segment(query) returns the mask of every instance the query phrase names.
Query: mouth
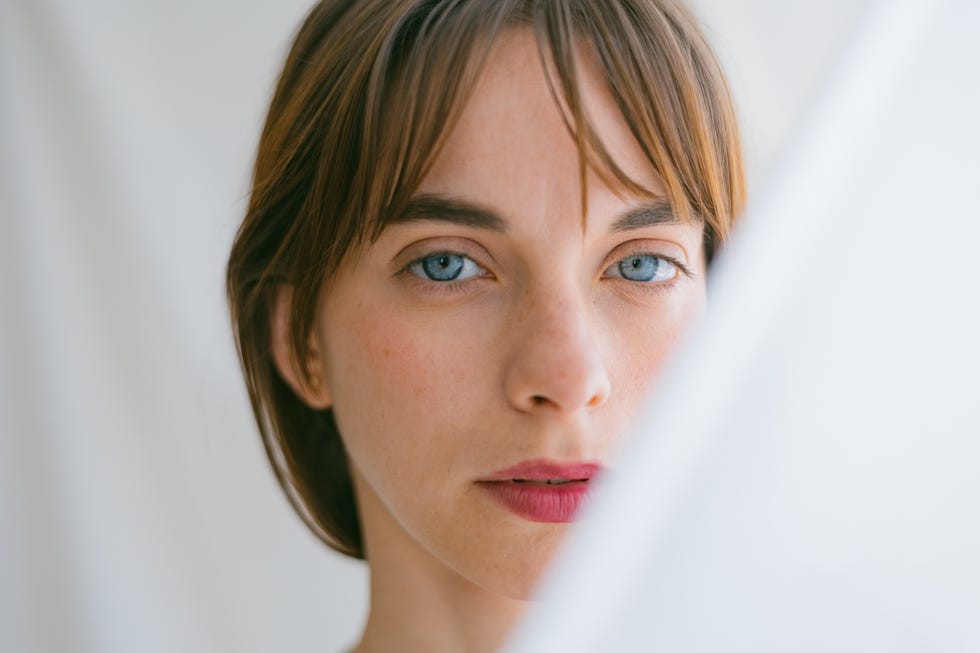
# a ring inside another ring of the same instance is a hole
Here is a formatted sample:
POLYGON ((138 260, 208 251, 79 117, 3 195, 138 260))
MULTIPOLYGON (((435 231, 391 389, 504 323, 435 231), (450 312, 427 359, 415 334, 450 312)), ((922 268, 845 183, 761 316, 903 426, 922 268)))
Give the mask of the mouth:
POLYGON ((490 481, 493 482, 511 482, 520 484, 553 485, 561 485, 582 483, 586 483, 590 480, 588 478, 578 479, 571 479, 559 478, 544 480, 535 480, 529 479, 515 478, 508 481, 490 481))
POLYGON ((589 501, 593 489, 588 479, 570 479, 558 478, 546 480, 515 479, 494 481, 485 481, 477 484, 499 505, 519 517, 532 522, 565 523, 577 520, 583 506, 589 501))
POLYGON ((557 463, 553 461, 539 459, 524 462, 506 469, 500 470, 477 482, 497 503, 521 518, 534 522, 562 523, 575 521, 583 506, 589 501, 593 489, 591 481, 603 471, 603 466, 594 462, 557 463))
POLYGON ((586 483, 596 477, 603 472, 603 466, 597 463, 589 461, 566 463, 559 463, 549 460, 537 459, 523 462, 505 469, 499 470, 478 481, 487 483, 498 482, 505 482, 525 484, 537 484, 560 485, 586 483))

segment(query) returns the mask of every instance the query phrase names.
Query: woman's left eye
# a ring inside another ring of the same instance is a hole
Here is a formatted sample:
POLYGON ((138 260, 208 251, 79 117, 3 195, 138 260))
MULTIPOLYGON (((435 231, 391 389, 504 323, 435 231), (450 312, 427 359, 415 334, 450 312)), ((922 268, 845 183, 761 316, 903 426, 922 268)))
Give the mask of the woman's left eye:
POLYGON ((406 269, 417 277, 436 282, 444 282, 459 281, 478 276, 487 271, 467 256, 451 252, 438 252, 420 258, 409 265, 406 269))
POLYGON ((677 265, 662 257, 649 254, 637 254, 622 259, 605 270, 604 276, 622 278, 637 282, 663 282, 676 278, 678 271, 677 265))

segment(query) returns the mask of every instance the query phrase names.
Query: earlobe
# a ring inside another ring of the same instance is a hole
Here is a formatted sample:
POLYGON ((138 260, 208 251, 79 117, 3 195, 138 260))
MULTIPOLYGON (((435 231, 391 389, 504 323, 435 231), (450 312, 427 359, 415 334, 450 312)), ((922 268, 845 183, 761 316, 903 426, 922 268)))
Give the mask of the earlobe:
POLYGON ((323 377, 322 363, 319 354, 319 349, 316 342, 310 342, 310 357, 304 362, 306 374, 303 367, 293 354, 289 324, 292 302, 292 286, 283 284, 277 291, 270 310, 270 345, 274 363, 281 378, 289 385, 299 398, 311 408, 321 410, 330 407, 331 403, 329 392, 323 377))

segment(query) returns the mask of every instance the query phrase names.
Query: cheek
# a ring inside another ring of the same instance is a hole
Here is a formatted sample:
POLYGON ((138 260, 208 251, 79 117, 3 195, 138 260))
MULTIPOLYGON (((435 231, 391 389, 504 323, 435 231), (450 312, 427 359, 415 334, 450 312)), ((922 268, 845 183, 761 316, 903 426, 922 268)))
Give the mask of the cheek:
POLYGON ((454 442, 442 442, 450 438, 452 427, 466 411, 479 406, 487 393, 489 361, 485 335, 464 320, 449 322, 427 315, 399 313, 390 307, 360 305, 331 316, 321 339, 327 381, 332 397, 338 425, 352 455, 361 454, 367 462, 380 451, 393 453, 423 447, 433 457, 453 456, 454 442))
POLYGON ((699 284, 692 291, 685 294, 682 301, 665 302, 660 306, 654 306, 642 319, 629 311, 608 311, 607 330, 616 334, 614 363, 610 372, 620 393, 620 400, 633 411, 638 409, 638 404, 662 383, 670 381, 663 376, 665 366, 696 320, 701 316, 705 308, 705 293, 703 284, 699 284))

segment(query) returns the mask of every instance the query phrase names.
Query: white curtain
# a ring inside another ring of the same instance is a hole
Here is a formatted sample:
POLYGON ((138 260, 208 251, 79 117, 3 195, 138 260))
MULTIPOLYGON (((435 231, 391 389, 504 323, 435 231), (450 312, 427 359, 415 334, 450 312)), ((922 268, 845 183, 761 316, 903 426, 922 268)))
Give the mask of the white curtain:
POLYGON ((151 652, 317 650, 349 644, 357 636, 366 604, 365 571, 358 565, 326 551, 291 513, 264 459, 234 355, 223 292, 223 267, 235 228, 243 216, 251 160, 274 79, 307 2, 161 2, 3 0, 0 22, 0 82, 2 326, 2 437, 0 441, 0 528, 2 532, 0 651, 151 652))

